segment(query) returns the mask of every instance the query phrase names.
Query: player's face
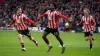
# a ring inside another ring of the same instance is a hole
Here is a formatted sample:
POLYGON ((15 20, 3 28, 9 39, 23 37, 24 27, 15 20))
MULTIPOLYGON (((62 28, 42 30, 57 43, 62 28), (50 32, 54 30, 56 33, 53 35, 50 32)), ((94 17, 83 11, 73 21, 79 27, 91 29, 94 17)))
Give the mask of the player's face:
POLYGON ((83 10, 84 14, 88 14, 89 12, 87 10, 83 10))
POLYGON ((52 4, 51 3, 49 7, 51 10, 54 9, 54 5, 52 4))
POLYGON ((18 14, 22 13, 22 9, 20 7, 17 11, 17 15, 18 14))

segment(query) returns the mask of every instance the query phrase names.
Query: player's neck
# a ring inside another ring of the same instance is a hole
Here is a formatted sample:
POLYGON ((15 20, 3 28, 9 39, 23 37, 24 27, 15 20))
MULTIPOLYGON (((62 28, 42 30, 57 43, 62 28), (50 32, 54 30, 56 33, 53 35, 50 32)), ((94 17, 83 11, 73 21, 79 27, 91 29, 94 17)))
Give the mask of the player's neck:
POLYGON ((52 13, 54 10, 54 9, 50 9, 52 13))
POLYGON ((88 14, 84 14, 84 16, 88 17, 90 15, 88 14))
POLYGON ((22 13, 16 13, 17 17, 18 16, 22 13))

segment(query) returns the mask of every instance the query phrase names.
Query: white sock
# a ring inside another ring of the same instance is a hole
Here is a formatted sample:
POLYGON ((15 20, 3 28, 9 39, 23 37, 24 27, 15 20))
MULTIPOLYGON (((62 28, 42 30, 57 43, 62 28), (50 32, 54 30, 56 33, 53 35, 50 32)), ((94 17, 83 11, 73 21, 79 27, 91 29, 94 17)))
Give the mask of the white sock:
POLYGON ((48 46, 53 46, 50 44, 48 44, 48 46))

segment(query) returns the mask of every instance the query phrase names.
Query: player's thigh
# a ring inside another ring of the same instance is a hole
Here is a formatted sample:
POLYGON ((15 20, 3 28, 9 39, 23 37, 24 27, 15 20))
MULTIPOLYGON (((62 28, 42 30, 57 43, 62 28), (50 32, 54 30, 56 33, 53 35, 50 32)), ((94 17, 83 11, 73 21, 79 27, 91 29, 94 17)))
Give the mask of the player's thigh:
POLYGON ((23 35, 22 34, 18 34, 18 39, 22 39, 23 35))
POLYGON ((16 32, 18 32, 18 37, 20 40, 23 36, 23 31, 20 30, 16 32))
POLYGON ((53 29, 51 33, 55 36, 59 36, 59 32, 58 29, 53 29))
POLYGON ((29 30, 27 29, 28 30, 24 30, 24 35, 30 38, 31 38, 31 35, 29 30))
POLYGON ((51 31, 51 29, 50 28, 46 28, 44 31, 42 37, 43 35, 43 37, 48 35, 51 31))
POLYGON ((84 36, 85 40, 89 40, 89 32, 84 32, 84 36))

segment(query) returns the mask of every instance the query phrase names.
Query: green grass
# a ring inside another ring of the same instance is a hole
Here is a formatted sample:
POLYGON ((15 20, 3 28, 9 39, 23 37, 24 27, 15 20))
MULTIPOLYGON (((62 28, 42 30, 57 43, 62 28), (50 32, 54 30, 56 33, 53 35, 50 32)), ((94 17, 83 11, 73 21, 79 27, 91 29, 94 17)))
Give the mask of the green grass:
POLYGON ((89 42, 84 40, 83 33, 67 33, 61 32, 60 35, 62 39, 66 45, 67 49, 66 47, 66 50, 64 54, 61 54, 61 48, 57 46, 59 46, 59 43, 56 39, 52 34, 48 35, 48 38, 53 46, 53 47, 49 53, 46 53, 47 49, 47 46, 44 42, 41 36, 42 36, 43 33, 41 32, 31 32, 31 35, 35 37, 35 38, 39 43, 39 47, 36 47, 34 43, 31 41, 25 36, 23 38, 25 45, 25 46, 27 50, 26 52, 22 52, 21 49, 21 47, 17 36, 17 32, 15 31, 0 31, 0 56, 100 56, 100 34, 94 34, 94 37, 95 41, 93 43, 93 50, 89 50, 89 42))

